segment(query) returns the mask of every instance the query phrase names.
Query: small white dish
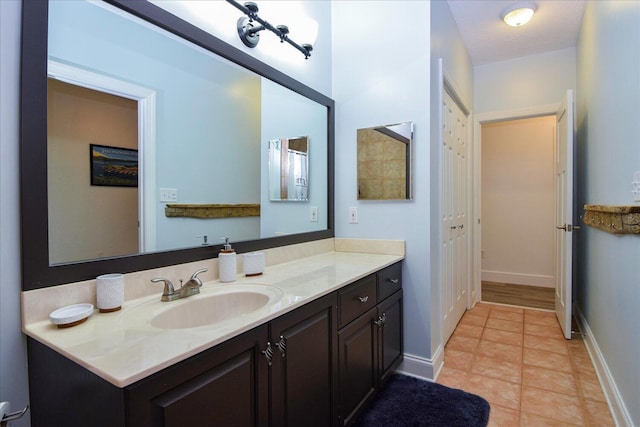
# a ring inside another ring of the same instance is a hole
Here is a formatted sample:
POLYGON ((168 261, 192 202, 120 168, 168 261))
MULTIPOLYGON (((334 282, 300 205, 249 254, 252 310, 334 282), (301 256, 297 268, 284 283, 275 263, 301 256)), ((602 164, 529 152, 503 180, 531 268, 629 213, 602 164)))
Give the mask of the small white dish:
POLYGON ((94 312, 94 305, 87 303, 83 304, 76 304, 63 307, 52 312, 49 317, 51 322, 61 328, 74 326, 83 322, 94 312))

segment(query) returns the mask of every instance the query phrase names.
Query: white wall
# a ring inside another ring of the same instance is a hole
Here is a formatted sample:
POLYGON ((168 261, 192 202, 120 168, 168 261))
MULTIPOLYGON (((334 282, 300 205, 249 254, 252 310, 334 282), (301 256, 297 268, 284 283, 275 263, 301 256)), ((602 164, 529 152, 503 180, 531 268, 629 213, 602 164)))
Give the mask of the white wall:
MULTIPOLYGON (((2 69, 0 75, 0 272, 0 401, 10 401, 13 410, 21 409, 29 403, 26 358, 26 342, 21 332, 20 305, 21 276, 20 271, 19 168, 19 80, 21 1, 3 0, 0 4, 0 62, 2 69)), ((12 423, 12 427, 29 426, 29 417, 28 413, 22 420, 12 423)))
POLYGON ((475 114, 494 112, 510 111, 551 104, 559 104, 568 89, 575 89, 576 70, 575 65, 575 48, 568 48, 560 50, 482 65, 474 67, 474 74, 475 92, 474 96, 475 114))
MULTIPOLYGON (((632 200, 631 183, 633 172, 640 169, 640 3, 621 1, 587 2, 584 20, 578 42, 577 61, 578 88, 577 93, 578 206, 594 204, 640 205, 632 200)), ((640 425, 640 406, 637 399, 640 394, 640 341, 637 328, 640 320, 640 236, 634 235, 616 236, 584 225, 579 234, 579 250, 577 288, 578 306, 592 334, 592 338, 599 348, 623 404, 628 412, 621 414, 620 425, 640 425)))
POLYGON ((430 256, 429 205, 430 200, 429 139, 429 74, 429 3, 425 1, 341 1, 332 3, 333 43, 333 97, 336 102, 336 182, 335 199, 336 237, 404 239, 406 243, 406 259, 403 266, 405 352, 424 359, 427 365, 432 353, 431 340, 429 261, 430 256), (410 201, 357 201, 357 161, 356 136, 357 128, 411 121, 415 124, 414 145, 414 199, 410 201), (359 223, 348 224, 348 207, 357 207, 359 223), (420 26, 406 26, 420 16, 420 26))
POLYGON ((555 115, 486 124, 482 125, 482 169, 481 179, 482 231, 482 280, 515 284, 554 287, 554 163, 555 115))

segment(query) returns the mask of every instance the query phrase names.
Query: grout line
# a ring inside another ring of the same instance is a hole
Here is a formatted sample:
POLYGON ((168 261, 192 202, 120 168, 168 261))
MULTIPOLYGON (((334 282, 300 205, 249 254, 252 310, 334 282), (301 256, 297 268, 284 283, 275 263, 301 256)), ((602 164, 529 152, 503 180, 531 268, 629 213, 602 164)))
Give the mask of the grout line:
MULTIPOLYGON (((556 390, 550 390, 529 385, 526 386, 545 392, 554 393, 569 397, 577 398, 584 425, 589 426, 593 424, 587 411, 585 392, 579 382, 579 372, 577 366, 579 355, 572 351, 568 341, 563 339, 564 347, 567 353, 560 353, 555 351, 543 349, 533 349, 568 357, 570 372, 553 369, 553 367, 530 365, 532 366, 564 374, 570 374, 575 386, 576 395, 556 390)), ((474 374, 473 367, 476 360, 482 356, 478 351, 486 330, 498 330, 487 326, 488 320, 491 315, 492 307, 481 315, 486 315, 479 338, 473 348, 462 350, 454 350, 472 354, 470 360, 464 370, 464 378, 462 384, 463 389, 468 390, 470 376, 474 374)), ((519 364, 520 372, 518 415, 519 425, 523 427, 523 410, 524 374, 525 362, 524 357, 525 347, 524 343, 525 335, 525 324, 526 310, 545 311, 533 308, 525 307, 523 313, 523 317, 521 333, 520 360, 519 364)), ((567 423, 549 416, 549 414, 531 414, 553 422, 567 423)), ((556 339, 558 334, 544 335, 527 334, 535 337, 556 339)), ((493 380, 500 380, 515 384, 514 382, 477 373, 477 375, 493 380)), ((552 330, 560 329, 560 325, 537 325, 552 330)), ((573 340, 584 345, 583 337, 577 337, 573 340)), ((514 408, 497 405, 493 405, 513 412, 514 408)), ((496 344, 513 345, 509 343, 497 342, 496 344)), ((498 361, 502 358, 494 356, 498 361)), ((593 402, 602 403, 595 400, 593 402)), ((488 340, 483 341, 492 342, 488 340)))

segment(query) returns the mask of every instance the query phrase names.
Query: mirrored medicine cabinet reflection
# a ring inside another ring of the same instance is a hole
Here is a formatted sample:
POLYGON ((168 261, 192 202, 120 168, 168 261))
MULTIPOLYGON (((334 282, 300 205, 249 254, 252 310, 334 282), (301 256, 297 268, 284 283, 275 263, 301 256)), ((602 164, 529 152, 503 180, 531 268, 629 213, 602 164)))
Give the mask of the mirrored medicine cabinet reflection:
POLYGON ((358 190, 357 199, 362 200, 411 200, 413 196, 412 160, 414 127, 412 122, 405 122, 401 123, 357 129, 357 182, 358 190))
POLYGON ((149 2, 112 0, 107 2, 23 2, 22 127, 22 190, 23 286, 25 290, 90 279, 102 273, 135 271, 216 257, 220 247, 218 237, 229 235, 240 253, 333 236, 333 183, 334 101, 149 2), (291 197, 304 203, 278 203, 269 194, 269 140, 291 140, 290 135, 306 135, 307 154, 294 156, 293 163, 306 169, 293 178, 305 186, 291 197), (170 203, 237 205, 258 204, 260 216, 230 217, 212 219, 168 217, 164 210, 170 203), (137 173, 136 185, 119 185, 115 178, 94 186, 97 163, 109 162, 110 174, 137 173), (137 151, 136 164, 123 169, 117 158, 103 158, 110 149, 137 151), (318 210, 317 221, 308 221, 311 206, 318 210), (205 235, 213 245, 202 245, 205 235), (91 146, 105 147, 96 152, 91 146))
POLYGON ((309 139, 306 135, 302 137, 273 139, 269 141, 269 196, 271 201, 308 201, 309 187, 309 139))

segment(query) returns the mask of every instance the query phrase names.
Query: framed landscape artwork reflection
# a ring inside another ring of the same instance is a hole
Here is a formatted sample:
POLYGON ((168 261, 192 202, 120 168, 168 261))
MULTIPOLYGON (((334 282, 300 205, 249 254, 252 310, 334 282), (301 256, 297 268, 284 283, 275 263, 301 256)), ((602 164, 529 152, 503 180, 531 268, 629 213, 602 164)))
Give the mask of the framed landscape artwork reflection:
POLYGON ((91 185, 98 186, 138 187, 138 150, 90 144, 90 167, 91 185))

